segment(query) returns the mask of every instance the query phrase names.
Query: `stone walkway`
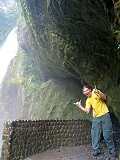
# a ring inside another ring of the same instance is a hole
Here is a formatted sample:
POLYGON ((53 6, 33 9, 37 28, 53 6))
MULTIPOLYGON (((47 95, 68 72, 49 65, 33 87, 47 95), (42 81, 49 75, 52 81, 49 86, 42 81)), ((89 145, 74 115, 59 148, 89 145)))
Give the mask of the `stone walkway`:
MULTIPOLYGON (((90 145, 79 146, 73 147, 59 148, 61 149, 48 150, 43 152, 30 157, 25 160, 120 160, 120 155, 119 157, 118 155, 119 158, 113 158, 107 151, 106 145, 103 143, 101 143, 101 153, 100 155, 96 157, 92 156, 92 150, 90 145)), ((119 153, 117 154, 119 155, 119 153)))

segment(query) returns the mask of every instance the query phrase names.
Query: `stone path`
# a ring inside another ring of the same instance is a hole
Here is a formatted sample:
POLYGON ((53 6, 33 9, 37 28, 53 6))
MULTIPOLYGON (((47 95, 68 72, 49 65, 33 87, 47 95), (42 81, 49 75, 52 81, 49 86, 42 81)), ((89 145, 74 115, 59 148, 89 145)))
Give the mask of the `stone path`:
POLYGON ((59 148, 61 149, 48 150, 43 152, 30 157, 25 160, 120 160, 120 155, 119 157, 118 155, 119 158, 113 158, 107 151, 107 149, 104 143, 101 143, 101 153, 100 155, 96 157, 92 156, 92 150, 90 145, 79 146, 73 147, 59 148))

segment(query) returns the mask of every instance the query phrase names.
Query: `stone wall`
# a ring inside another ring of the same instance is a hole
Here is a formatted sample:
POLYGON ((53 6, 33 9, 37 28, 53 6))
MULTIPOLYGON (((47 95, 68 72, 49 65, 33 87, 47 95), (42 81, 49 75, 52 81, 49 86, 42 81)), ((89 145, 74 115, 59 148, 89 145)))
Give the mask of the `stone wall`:
POLYGON ((20 160, 24 159, 29 156, 32 155, 39 153, 46 150, 52 149, 69 146, 70 147, 82 145, 87 144, 89 144, 91 140, 90 136, 91 122, 87 120, 17 120, 19 121, 14 121, 5 123, 4 131, 3 136, 2 157, 3 160, 20 160))

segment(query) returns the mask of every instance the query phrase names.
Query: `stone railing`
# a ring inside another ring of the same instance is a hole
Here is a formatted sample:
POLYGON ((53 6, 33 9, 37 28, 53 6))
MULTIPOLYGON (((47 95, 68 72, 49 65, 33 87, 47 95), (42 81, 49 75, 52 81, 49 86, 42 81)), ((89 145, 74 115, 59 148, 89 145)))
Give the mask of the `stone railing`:
POLYGON ((88 144, 91 142, 90 133, 91 126, 91 122, 87 120, 20 120, 16 121, 8 122, 5 124, 3 136, 2 155, 2 159, 5 160, 22 160, 31 155, 33 155, 41 152, 46 150, 69 146, 70 147, 88 144))

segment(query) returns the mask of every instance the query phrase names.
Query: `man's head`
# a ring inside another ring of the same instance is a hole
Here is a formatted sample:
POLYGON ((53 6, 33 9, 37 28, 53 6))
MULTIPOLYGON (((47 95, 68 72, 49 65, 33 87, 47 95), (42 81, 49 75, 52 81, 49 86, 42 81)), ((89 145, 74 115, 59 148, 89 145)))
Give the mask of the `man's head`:
POLYGON ((91 97, 92 93, 92 87, 88 85, 87 85, 83 87, 83 95, 84 93, 87 97, 91 97))

